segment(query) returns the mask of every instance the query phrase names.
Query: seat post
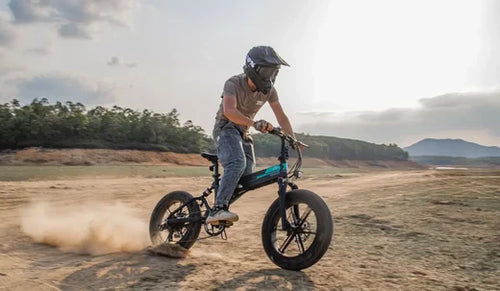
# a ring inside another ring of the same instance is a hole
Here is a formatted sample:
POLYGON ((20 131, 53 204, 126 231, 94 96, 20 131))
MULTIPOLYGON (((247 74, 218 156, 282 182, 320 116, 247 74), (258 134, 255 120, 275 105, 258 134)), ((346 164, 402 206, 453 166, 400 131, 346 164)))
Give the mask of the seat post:
POLYGON ((218 192, 220 177, 219 170, 219 166, 217 161, 214 161, 213 164, 214 173, 212 177, 214 178, 213 185, 215 191, 214 194, 215 200, 218 192))
POLYGON ((202 151, 201 156, 211 162, 213 164, 208 168, 215 173, 212 175, 213 179, 212 187, 215 189, 215 193, 217 193, 219 185, 220 177, 219 171, 218 158, 217 154, 214 154, 203 152, 202 151))

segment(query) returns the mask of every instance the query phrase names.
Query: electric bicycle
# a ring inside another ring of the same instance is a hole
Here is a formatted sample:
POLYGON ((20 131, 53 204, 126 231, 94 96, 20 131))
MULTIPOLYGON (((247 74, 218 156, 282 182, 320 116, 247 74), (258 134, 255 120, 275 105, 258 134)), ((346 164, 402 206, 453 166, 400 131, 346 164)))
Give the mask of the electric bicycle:
MULTIPOLYGON (((302 158, 301 147, 307 146, 279 129, 275 128, 270 133, 281 138, 281 150, 278 158, 279 164, 267 168, 242 177, 230 200, 229 206, 247 192, 274 183, 278 184, 278 197, 269 207, 263 219, 261 233, 264 250, 271 261, 281 268, 292 270, 299 270, 310 267, 320 260, 329 248, 333 233, 333 220, 328 206, 320 196, 308 190, 301 189, 293 182, 302 176, 302 158), (288 169, 287 161, 289 157, 289 147, 297 151, 297 161, 288 169)), ((165 195, 157 204, 152 213, 149 226, 150 237, 154 247, 161 244, 177 244, 186 249, 191 248, 198 239, 202 226, 208 235, 206 238, 220 236, 227 240, 226 230, 233 224, 227 221, 222 221, 217 225, 206 224, 206 219, 213 208, 207 198, 213 192, 217 193, 220 180, 219 165, 217 155, 201 152, 201 156, 211 162, 210 170, 213 174, 213 182, 199 197, 193 197, 190 193, 183 191, 174 191, 165 195)))

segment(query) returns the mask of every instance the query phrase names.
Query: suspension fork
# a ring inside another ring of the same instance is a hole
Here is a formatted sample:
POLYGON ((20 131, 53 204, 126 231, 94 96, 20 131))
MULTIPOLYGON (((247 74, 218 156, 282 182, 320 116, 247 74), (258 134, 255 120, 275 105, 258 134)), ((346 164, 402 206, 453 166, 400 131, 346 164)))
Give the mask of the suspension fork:
POLYGON ((290 228, 290 224, 287 219, 286 210, 286 200, 285 202, 286 194, 286 189, 287 185, 286 178, 280 177, 279 179, 278 177, 279 193, 279 203, 282 220, 282 230, 287 230, 290 228))
MULTIPOLYGON (((299 206, 297 205, 293 205, 293 209, 294 213, 293 218, 294 220, 294 224, 297 225, 298 221, 299 219, 300 221, 299 206)), ((299 187, 294 183, 293 182, 289 182, 288 184, 291 188, 293 190, 297 190, 299 187)))
MULTIPOLYGON (((287 178, 280 177, 279 179, 278 177, 279 190, 278 195, 279 193, 279 201, 280 211, 282 219, 282 230, 286 230, 290 229, 291 226, 287 218, 286 211, 286 192, 287 194, 286 187, 289 186, 293 190, 295 190, 299 188, 295 183, 291 182, 287 182, 287 178)), ((298 205, 293 205, 294 217, 293 216, 294 221, 295 225, 298 221, 295 221, 295 220, 299 218, 299 209, 298 205)))

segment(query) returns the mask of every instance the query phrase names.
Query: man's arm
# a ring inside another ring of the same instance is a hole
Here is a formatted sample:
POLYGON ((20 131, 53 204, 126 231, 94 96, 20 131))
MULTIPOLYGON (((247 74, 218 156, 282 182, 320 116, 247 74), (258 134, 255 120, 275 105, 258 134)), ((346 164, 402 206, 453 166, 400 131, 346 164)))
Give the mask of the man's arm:
POLYGON ((234 123, 236 124, 243 125, 248 127, 253 126, 254 121, 250 119, 241 113, 237 108, 237 101, 235 96, 229 95, 224 95, 223 98, 223 110, 224 116, 234 123))
POLYGON ((275 101, 269 103, 271 107, 280 126, 284 132, 294 137, 295 137, 293 131, 292 127, 289 120, 282 107, 279 101, 275 101))

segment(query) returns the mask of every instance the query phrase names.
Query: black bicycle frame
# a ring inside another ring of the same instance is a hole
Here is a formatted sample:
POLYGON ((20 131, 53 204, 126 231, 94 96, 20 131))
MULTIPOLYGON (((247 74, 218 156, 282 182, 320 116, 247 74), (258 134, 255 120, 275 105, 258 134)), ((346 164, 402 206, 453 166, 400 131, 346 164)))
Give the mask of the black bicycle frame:
MULTIPOLYGON (((286 143, 285 138, 281 135, 281 151, 278 160, 281 163, 270 167, 250 174, 242 177, 239 181, 238 185, 229 202, 229 206, 233 203, 247 192, 277 182, 279 186, 278 190, 280 210, 282 218, 282 230, 287 230, 290 226, 286 216, 286 205, 285 203, 286 187, 289 186, 293 189, 298 189, 297 185, 288 181, 288 170, 287 166, 288 152, 288 147, 286 143)), ((190 222, 205 221, 206 215, 199 218, 170 218, 187 205, 196 201, 200 201, 200 206, 204 205, 208 211, 212 209, 206 198, 214 189, 216 194, 219 186, 220 178, 218 160, 206 158, 211 161, 210 171, 214 172, 213 176, 214 180, 211 186, 206 189, 201 196, 193 198, 186 202, 171 213, 167 219, 168 226, 181 226, 185 223, 190 222)))

